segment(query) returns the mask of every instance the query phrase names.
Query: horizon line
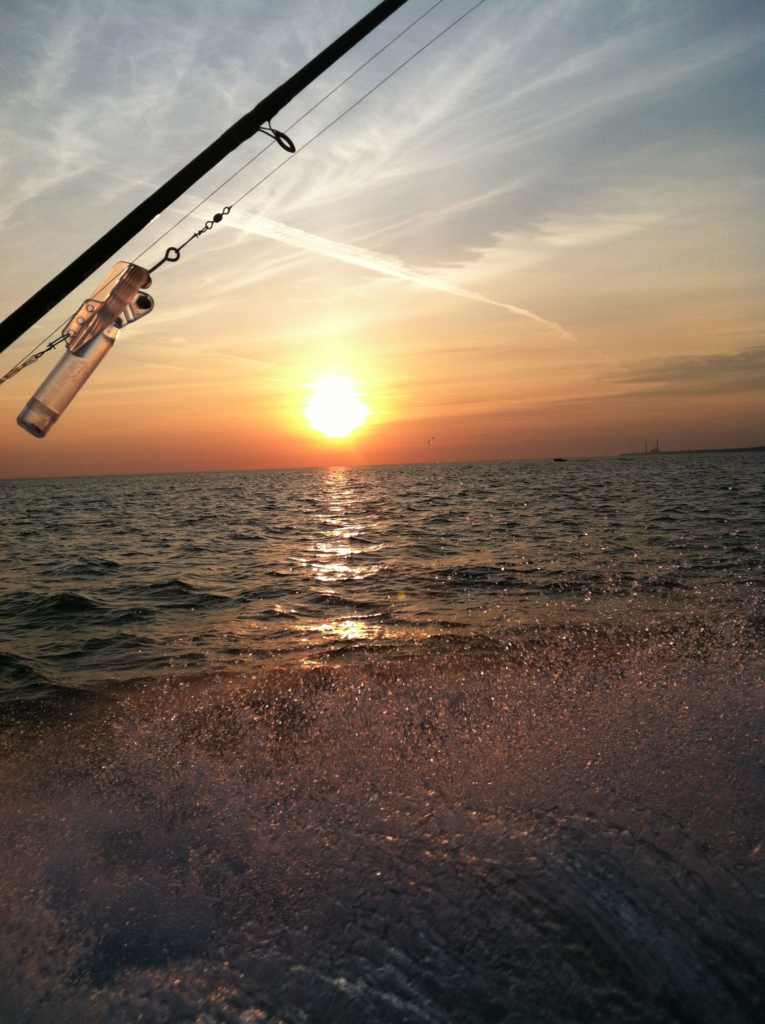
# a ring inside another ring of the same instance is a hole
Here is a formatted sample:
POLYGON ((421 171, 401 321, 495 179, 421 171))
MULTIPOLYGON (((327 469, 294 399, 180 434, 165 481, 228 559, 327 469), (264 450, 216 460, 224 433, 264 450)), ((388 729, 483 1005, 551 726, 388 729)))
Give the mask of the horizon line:
POLYGON ((0 477, 0 482, 19 482, 33 480, 92 479, 128 478, 132 477, 182 475, 203 475, 233 473, 295 472, 337 469, 359 469, 390 468, 412 466, 444 466, 520 462, 584 461, 599 459, 612 459, 639 458, 652 455, 727 454, 765 452, 765 444, 756 446, 666 450, 659 452, 631 452, 606 455, 595 455, 516 457, 477 459, 460 459, 449 461, 389 462, 357 464, 329 464, 302 466, 262 467, 188 470, 145 471, 118 473, 79 473, 54 475, 0 477))

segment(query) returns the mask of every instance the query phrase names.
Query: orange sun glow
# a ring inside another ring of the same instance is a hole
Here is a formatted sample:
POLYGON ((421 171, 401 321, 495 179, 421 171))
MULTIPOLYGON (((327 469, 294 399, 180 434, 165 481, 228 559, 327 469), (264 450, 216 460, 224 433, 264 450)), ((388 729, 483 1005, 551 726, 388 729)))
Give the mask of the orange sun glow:
POLYGON ((306 418, 313 429, 332 438, 346 437, 363 424, 369 414, 369 410, 356 393, 353 383, 347 378, 339 376, 325 377, 313 386, 314 394, 306 409, 306 418))

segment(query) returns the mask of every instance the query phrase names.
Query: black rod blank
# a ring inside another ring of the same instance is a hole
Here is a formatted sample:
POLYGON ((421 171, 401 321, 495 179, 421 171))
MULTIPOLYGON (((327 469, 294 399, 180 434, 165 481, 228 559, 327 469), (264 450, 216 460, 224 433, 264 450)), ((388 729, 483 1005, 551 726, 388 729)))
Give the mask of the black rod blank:
POLYGON ((408 0, 384 0, 371 11, 258 104, 84 252, 62 271, 0 323, 0 352, 8 347, 73 290, 81 284, 107 260, 218 163, 267 123, 296 96, 353 47, 404 4, 408 0))

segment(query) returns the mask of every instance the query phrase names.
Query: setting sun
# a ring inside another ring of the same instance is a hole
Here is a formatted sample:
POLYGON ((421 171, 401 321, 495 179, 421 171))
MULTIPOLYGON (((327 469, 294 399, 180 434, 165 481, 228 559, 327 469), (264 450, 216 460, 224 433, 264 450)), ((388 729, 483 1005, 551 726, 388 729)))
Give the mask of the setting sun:
POLYGON ((324 379, 312 386, 315 392, 306 410, 307 419, 313 429, 333 438, 341 438, 347 436, 364 423, 369 413, 367 407, 359 398, 352 383, 347 377, 333 376, 324 379))

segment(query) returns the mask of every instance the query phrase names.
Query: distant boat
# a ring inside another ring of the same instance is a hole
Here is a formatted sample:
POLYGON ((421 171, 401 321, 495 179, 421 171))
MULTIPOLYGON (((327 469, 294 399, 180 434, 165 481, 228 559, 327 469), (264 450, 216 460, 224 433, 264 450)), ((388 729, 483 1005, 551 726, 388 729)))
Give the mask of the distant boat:
POLYGON ((566 458, 556 457, 552 459, 554 460, 552 461, 561 462, 566 462, 567 460, 566 458))

